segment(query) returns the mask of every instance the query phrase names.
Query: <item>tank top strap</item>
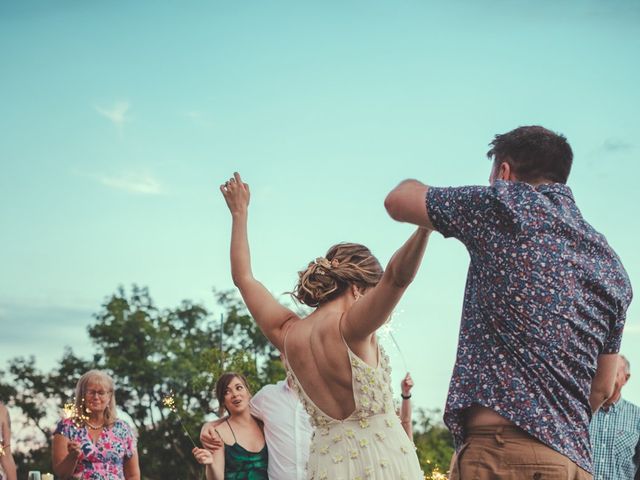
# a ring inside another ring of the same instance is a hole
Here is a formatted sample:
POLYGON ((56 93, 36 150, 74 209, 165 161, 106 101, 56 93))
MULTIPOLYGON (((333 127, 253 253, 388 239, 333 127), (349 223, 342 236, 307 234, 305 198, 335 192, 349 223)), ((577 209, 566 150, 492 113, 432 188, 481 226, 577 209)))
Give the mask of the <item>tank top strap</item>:
POLYGON ((234 443, 238 443, 237 440, 237 439, 228 419, 229 418, 225 419, 225 420, 232 434, 234 439, 234 443))

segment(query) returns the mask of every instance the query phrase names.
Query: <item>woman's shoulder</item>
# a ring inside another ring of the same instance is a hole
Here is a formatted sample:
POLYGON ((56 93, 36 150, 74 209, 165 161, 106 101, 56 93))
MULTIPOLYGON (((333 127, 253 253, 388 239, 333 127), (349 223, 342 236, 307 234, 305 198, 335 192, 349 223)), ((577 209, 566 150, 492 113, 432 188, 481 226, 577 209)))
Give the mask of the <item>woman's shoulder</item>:
POLYGON ((207 424, 214 428, 216 428, 224 424, 228 421, 229 417, 228 415, 222 417, 218 419, 207 422, 207 424))
POLYGON ((115 432, 123 433, 124 434, 129 435, 133 435, 133 430, 129 424, 123 420, 117 417, 111 425, 111 429, 115 432))
POLYGON ((64 436, 68 436, 72 433, 79 431, 81 427, 78 426, 73 418, 68 417, 60 420, 57 424, 54 434, 59 434, 64 436))

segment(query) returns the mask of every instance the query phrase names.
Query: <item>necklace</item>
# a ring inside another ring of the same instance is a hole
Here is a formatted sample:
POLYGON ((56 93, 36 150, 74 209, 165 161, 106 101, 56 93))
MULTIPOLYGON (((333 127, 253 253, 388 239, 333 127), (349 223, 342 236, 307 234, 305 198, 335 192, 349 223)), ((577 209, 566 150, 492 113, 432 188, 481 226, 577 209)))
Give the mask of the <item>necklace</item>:
POLYGON ((96 426, 93 425, 86 420, 85 419, 85 424, 92 430, 99 430, 103 428, 104 427, 104 423, 100 425, 96 426))

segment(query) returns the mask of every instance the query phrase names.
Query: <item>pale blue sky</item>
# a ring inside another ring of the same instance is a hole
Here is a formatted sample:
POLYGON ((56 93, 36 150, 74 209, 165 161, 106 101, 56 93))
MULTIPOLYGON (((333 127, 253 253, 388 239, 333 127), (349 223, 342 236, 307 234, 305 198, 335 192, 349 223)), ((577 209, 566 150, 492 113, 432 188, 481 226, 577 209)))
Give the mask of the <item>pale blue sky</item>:
MULTIPOLYGON (((569 183, 585 216, 604 233, 622 258, 634 285, 640 277, 637 177, 640 98, 640 3, 629 1, 356 1, 186 2, 10 1, 0 1, 0 159, 3 168, 0 177, 0 366, 17 354, 35 354, 46 369, 68 344, 80 353, 88 353, 86 327, 103 299, 121 284, 147 285, 160 307, 172 307, 186 297, 213 307, 210 288, 231 288, 228 264, 229 215, 216 187, 237 169, 253 187, 250 227, 256 275, 276 294, 292 289, 298 270, 339 240, 365 242, 384 263, 412 230, 387 218, 382 202, 387 191, 408 176, 439 186, 486 183, 491 163, 484 156, 493 135, 525 124, 540 124, 566 134, 575 151, 575 164, 569 183)), ((454 356, 468 256, 460 244, 434 234, 421 273, 399 307, 395 332, 416 381, 415 403, 428 407, 443 407, 454 356)), ((623 345, 635 371, 640 371, 640 320, 633 304, 623 345)), ((640 380, 631 379, 626 396, 640 403, 640 380)), ((389 349, 399 381, 403 364, 394 348, 389 349)))

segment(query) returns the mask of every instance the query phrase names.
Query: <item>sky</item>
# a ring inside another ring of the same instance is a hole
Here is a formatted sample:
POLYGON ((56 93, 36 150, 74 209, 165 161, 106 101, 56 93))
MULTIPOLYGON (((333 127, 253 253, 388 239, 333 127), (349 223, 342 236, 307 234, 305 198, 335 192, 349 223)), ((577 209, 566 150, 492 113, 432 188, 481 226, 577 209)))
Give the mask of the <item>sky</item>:
MULTIPOLYGON (((390 220, 383 207, 384 196, 400 181, 411 177, 436 186, 487 184, 491 164, 485 155, 492 137, 521 125, 540 124, 566 135, 576 154, 569 184, 586 219, 606 236, 621 258, 636 289, 640 278, 638 194, 640 121, 640 4, 633 1, 380 0, 352 1, 191 2, 51 0, 0 1, 0 163, 0 370, 15 356, 35 355, 40 368, 50 369, 68 345, 83 356, 93 352, 86 330, 105 298, 122 285, 148 286, 157 306, 171 308, 185 298, 202 303, 217 312, 211 289, 232 289, 228 259, 230 216, 217 187, 238 170, 252 190, 249 226, 255 275, 279 298, 293 287, 299 270, 340 240, 367 244, 384 265, 413 229, 390 220)), ((419 274, 398 307, 392 325, 402 353, 386 339, 397 386, 407 365, 415 380, 414 404, 429 408, 443 408, 455 354, 468 256, 461 243, 433 234, 419 274)), ((635 302, 629 310, 622 348, 634 367, 640 365, 640 312, 635 302)), ((640 374, 622 392, 640 404, 640 374)))

